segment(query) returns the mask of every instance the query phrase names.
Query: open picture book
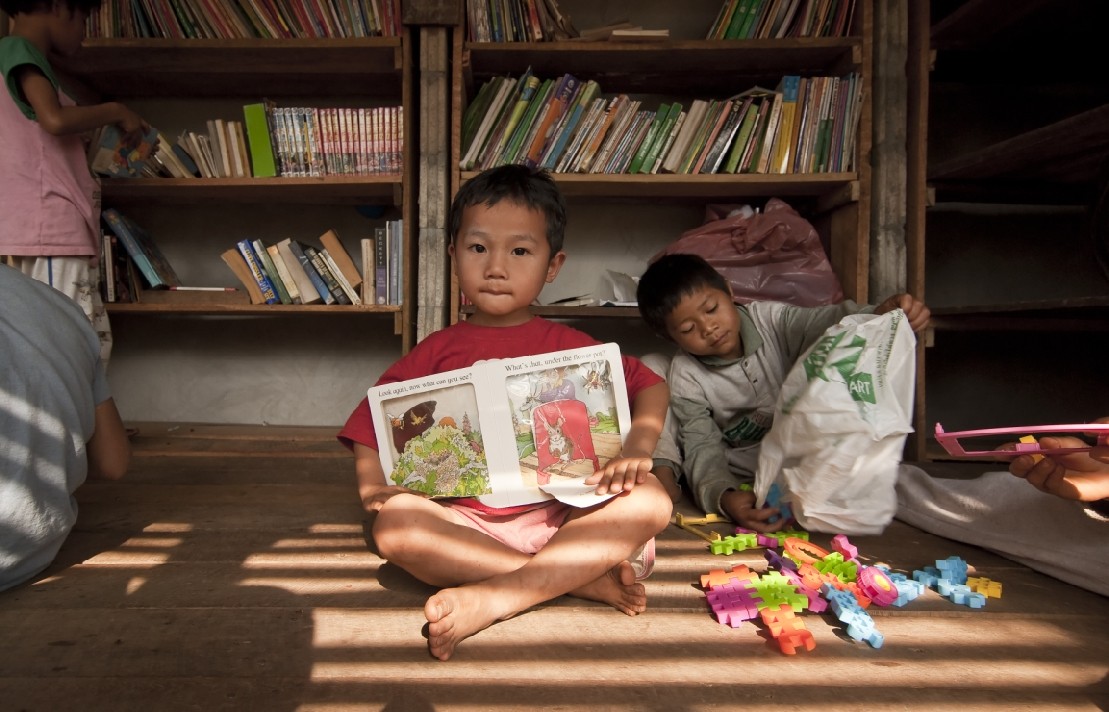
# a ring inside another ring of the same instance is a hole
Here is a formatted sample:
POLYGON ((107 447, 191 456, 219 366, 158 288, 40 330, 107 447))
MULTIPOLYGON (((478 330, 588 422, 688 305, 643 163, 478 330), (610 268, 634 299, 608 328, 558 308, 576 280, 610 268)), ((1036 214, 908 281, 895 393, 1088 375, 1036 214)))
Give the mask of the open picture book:
POLYGON ((368 389, 368 400, 378 438, 380 459, 388 482, 439 497, 474 497, 491 507, 508 507, 554 498, 575 506, 592 506, 613 495, 599 495, 583 481, 620 453, 631 419, 619 347, 612 343, 512 359, 493 359, 466 368, 368 389))

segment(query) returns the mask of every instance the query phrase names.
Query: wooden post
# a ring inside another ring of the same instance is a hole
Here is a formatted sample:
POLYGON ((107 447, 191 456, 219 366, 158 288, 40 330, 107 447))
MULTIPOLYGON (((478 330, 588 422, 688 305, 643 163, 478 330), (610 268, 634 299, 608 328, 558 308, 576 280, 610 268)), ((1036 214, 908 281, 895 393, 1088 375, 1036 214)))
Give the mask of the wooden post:
POLYGON ((906 121, 908 18, 908 0, 878 0, 875 4, 875 28, 873 73, 874 109, 874 141, 872 150, 873 184, 881 187, 872 194, 872 224, 870 250, 869 294, 871 303, 906 290, 906 121))
MULTIPOLYGON (((927 205, 927 163, 929 92, 931 59, 930 36, 930 0, 917 0, 912 3, 908 20, 907 53, 907 128, 906 262, 907 288, 915 297, 926 301, 925 286, 925 213, 927 205)), ((926 422, 925 359, 926 349, 932 336, 930 331, 918 337, 916 380, 913 419, 914 432, 907 441, 906 458, 914 460, 926 459, 926 444, 929 436, 926 422)))
POLYGON ((419 58, 418 93, 419 110, 418 203, 418 279, 416 341, 447 325, 449 298, 449 261, 447 251, 447 221, 450 197, 451 115, 450 44, 454 26, 462 21, 462 0, 407 0, 403 9, 405 23, 418 26, 419 58))

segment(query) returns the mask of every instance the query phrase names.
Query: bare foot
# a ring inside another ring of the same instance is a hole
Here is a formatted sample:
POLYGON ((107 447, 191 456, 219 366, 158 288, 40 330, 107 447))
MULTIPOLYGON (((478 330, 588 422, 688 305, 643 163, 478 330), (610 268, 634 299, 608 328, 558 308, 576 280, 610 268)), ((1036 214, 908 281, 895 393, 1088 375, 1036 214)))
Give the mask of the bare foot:
POLYGON ((443 661, 450 658, 455 648, 462 640, 473 635, 499 620, 511 617, 515 612, 503 612, 494 606, 501 597, 482 590, 481 586, 466 586, 454 588, 443 589, 428 599, 423 610, 428 623, 428 642, 430 654, 443 661))
POLYGON ((606 603, 630 616, 646 611, 647 601, 645 587, 636 581, 634 571, 630 562, 622 561, 597 579, 568 594, 576 597, 606 603))

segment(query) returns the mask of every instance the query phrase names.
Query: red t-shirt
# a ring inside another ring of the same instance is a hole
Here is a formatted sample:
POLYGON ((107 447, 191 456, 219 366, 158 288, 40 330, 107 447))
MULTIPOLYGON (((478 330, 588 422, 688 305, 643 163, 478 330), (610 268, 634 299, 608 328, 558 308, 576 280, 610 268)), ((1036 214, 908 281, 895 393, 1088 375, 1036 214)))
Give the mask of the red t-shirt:
MULTIPOLYGON (((466 368, 481 360, 513 358, 597 345, 598 341, 577 329, 536 317, 523 324, 511 327, 490 327, 461 322, 431 334, 385 371, 375 385, 399 382, 456 369, 466 368)), ((377 450, 378 444, 367 399, 363 398, 338 434, 338 438, 348 449, 359 443, 377 450)), ((624 355, 622 360, 629 401, 633 403, 639 392, 663 380, 636 358, 624 355)), ((487 507, 467 498, 466 503, 491 512, 487 507)), ((524 505, 524 509, 535 505, 524 505)))

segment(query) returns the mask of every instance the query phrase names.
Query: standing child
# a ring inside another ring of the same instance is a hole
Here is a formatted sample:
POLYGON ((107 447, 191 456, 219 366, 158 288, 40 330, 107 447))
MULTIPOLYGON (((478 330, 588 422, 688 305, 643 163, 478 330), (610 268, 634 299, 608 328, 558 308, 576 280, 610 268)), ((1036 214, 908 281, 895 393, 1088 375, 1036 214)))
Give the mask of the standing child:
POLYGON ((115 123, 127 137, 137 139, 148 126, 136 113, 117 101, 79 107, 62 90, 47 57, 52 53, 68 57, 80 49, 89 13, 100 5, 100 0, 0 0, 0 6, 12 19, 10 35, 0 38, 0 68, 7 90, 0 99, 0 251, 17 269, 58 289, 79 304, 100 336, 103 361, 107 362, 111 347, 111 330, 98 293, 100 196, 99 183, 89 169, 83 133, 115 123))
MULTIPOLYGON (((650 473, 651 455, 663 425, 668 399, 667 384, 633 357, 623 359, 633 419, 620 454, 585 481, 601 493, 621 493, 594 506, 578 509, 554 500, 496 510, 474 499, 430 500, 419 493, 386 483, 367 400, 358 404, 338 438, 354 451, 360 496, 366 511, 374 512, 373 537, 380 555, 426 583, 443 588, 425 603, 430 654, 445 661, 461 641, 497 621, 564 594, 606 603, 631 616, 646 610, 645 588, 636 580, 648 574, 653 558, 653 537, 667 525, 673 507, 659 482, 650 473)), ((594 345, 598 342, 580 331, 530 315, 529 308, 546 283, 554 281, 567 256, 562 250, 566 206, 552 178, 519 165, 492 168, 466 183, 457 194, 450 211, 450 251, 461 290, 475 307, 469 319, 430 335, 383 374, 378 385, 471 366, 481 359, 511 358, 594 345)))
MULTIPOLYGON (((669 368, 672 414, 677 426, 678 447, 669 447, 670 453, 681 452, 681 471, 690 484, 696 503, 706 512, 724 514, 742 526, 762 532, 774 531, 778 511, 770 507, 756 509, 752 485, 757 467, 760 442, 772 425, 775 406, 783 381, 796 361, 828 328, 847 315, 862 312, 882 314, 901 307, 915 332, 927 326, 931 311, 908 293, 892 296, 876 306, 859 306, 850 301, 824 307, 800 307, 774 302, 756 302, 736 307, 728 282, 701 257, 674 253, 652 263, 640 280, 637 296, 641 316, 654 331, 680 347, 669 368)), ((671 454, 664 473, 673 465, 671 454)))

